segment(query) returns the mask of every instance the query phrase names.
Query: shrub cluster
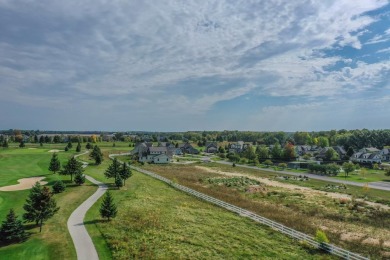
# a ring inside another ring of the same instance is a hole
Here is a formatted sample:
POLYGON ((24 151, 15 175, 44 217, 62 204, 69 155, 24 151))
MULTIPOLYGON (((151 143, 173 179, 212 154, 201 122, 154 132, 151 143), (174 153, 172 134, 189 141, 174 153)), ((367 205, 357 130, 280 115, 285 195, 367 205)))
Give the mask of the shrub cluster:
POLYGON ((308 166, 308 170, 312 173, 323 174, 327 175, 331 175, 335 176, 339 174, 340 168, 338 165, 334 164, 327 164, 323 165, 317 164, 311 164, 309 165, 308 166))

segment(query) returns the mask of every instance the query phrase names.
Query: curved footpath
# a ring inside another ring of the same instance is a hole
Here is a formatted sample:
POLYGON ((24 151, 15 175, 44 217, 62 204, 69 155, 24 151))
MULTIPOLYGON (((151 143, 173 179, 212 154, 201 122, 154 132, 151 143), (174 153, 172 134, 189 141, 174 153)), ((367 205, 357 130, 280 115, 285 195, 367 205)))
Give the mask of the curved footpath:
MULTIPOLYGON (((103 194, 107 191, 108 187, 103 183, 98 181, 91 177, 86 175, 86 179, 95 184, 98 185, 97 191, 85 201, 73 212, 69 218, 67 223, 68 229, 73 241, 76 251, 77 255, 77 259, 82 260, 98 260, 99 258, 95 247, 90 236, 87 231, 84 224, 84 218, 86 213, 103 194)), ((88 153, 86 152, 75 156, 76 157, 88 153)), ((84 168, 89 164, 83 163, 84 168)))

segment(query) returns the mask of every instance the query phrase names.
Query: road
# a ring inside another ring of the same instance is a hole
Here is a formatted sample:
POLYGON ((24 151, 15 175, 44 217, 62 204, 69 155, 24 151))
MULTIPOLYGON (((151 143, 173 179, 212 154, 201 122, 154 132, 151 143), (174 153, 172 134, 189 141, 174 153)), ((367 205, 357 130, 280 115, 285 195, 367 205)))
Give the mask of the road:
MULTIPOLYGON (((84 218, 86 213, 106 191, 109 188, 105 184, 98 181, 91 177, 86 175, 86 179, 98 186, 97 191, 85 201, 73 212, 69 218, 67 223, 68 229, 73 241, 76 251, 78 260, 98 260, 99 258, 95 247, 90 236, 87 231, 84 224, 84 218)), ((83 168, 87 167, 88 163, 83 162, 83 168)), ((76 157, 88 153, 86 152, 75 156, 76 157)))
MULTIPOLYGON (((278 173, 296 176, 302 175, 306 175, 313 179, 314 179, 331 182, 338 183, 355 186, 362 187, 366 185, 366 183, 362 183, 344 180, 336 179, 331 177, 323 176, 312 174, 298 173, 286 171, 276 171, 272 169, 263 168, 259 168, 255 166, 250 166, 246 165, 236 164, 237 167, 247 168, 252 169, 270 172, 274 173, 278 173)), ((386 191, 390 191, 390 182, 372 182, 368 184, 369 189, 370 188, 377 189, 386 191)), ((217 163, 228 165, 232 165, 232 163, 231 162, 221 161, 214 161, 217 163)))

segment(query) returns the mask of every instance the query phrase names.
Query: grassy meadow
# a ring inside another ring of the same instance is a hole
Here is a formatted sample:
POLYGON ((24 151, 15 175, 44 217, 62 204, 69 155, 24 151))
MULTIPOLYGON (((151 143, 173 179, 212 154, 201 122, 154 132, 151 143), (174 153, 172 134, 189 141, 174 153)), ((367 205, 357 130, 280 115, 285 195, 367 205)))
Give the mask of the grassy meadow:
POLYGON ((127 181, 127 185, 120 190, 112 189, 113 196, 118 207, 118 217, 109 222, 102 221, 99 215, 99 203, 95 204, 87 214, 85 222, 95 244, 99 245, 97 249, 100 257, 106 259, 111 256, 115 259, 143 258, 150 259, 181 259, 185 258, 218 259, 240 259, 244 258, 271 259, 318 259, 319 257, 332 258, 331 256, 321 254, 314 250, 306 249, 287 237, 247 219, 180 192, 161 182, 139 173, 135 172, 133 176, 127 181))

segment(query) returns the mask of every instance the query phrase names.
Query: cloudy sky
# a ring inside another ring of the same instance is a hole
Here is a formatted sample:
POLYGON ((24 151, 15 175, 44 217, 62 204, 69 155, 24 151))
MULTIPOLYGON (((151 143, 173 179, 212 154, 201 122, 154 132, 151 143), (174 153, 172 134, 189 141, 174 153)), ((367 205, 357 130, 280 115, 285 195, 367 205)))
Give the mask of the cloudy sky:
POLYGON ((0 0, 0 129, 15 128, 49 130, 108 130, 115 131, 138 130, 162 131, 211 130, 228 130, 285 131, 308 130, 351 129, 361 128, 376 129, 390 128, 390 2, 386 0, 321 0, 315 1, 267 0, 217 1, 195 0, 172 1, 88 0, 67 1, 47 0, 0 0))

